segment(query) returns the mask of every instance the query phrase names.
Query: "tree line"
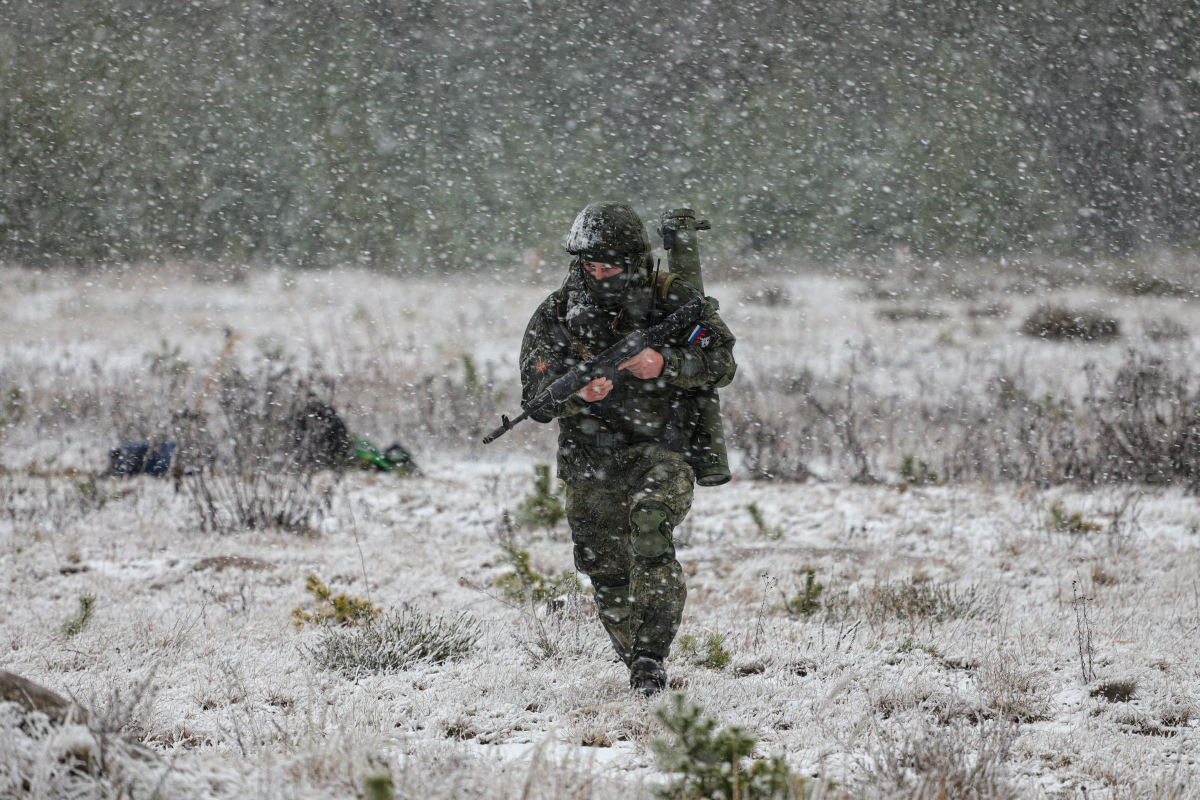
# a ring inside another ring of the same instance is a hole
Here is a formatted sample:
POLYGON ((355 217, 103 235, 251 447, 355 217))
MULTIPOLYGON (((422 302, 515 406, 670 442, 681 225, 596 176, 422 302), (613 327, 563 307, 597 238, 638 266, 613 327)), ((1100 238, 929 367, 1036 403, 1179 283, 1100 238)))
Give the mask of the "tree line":
POLYGON ((747 0, 707 0, 684 7, 656 0, 573 1, 296 0, 0 0, 0 258, 17 263, 191 260, 314 265, 361 263, 388 268, 458 268, 510 263, 526 248, 554 249, 577 209, 597 198, 627 199, 646 213, 686 202, 714 219, 740 247, 821 257, 889 252, 899 242, 927 255, 1046 250, 1126 252, 1149 246, 1193 246, 1200 218, 1200 4, 1149 0, 1036 0, 1024 3, 747 0))

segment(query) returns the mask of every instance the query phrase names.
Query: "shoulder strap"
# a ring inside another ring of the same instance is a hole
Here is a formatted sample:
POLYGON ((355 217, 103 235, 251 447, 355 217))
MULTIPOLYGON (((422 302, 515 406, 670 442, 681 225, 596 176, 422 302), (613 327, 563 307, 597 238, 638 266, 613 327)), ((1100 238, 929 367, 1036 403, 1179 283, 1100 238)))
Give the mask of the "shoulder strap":
POLYGON ((657 295, 659 302, 664 301, 667 297, 670 286, 679 275, 668 272, 659 274, 657 285, 657 295))
POLYGON ((585 360, 593 358, 594 354, 589 351, 568 329, 565 323, 560 319, 558 323, 562 331, 573 348, 585 360))
POLYGON ((566 325, 564 319, 566 298, 565 293, 561 287, 556 293, 556 320, 567 341, 581 358, 587 360, 593 358, 594 354, 589 351, 569 330, 566 325))

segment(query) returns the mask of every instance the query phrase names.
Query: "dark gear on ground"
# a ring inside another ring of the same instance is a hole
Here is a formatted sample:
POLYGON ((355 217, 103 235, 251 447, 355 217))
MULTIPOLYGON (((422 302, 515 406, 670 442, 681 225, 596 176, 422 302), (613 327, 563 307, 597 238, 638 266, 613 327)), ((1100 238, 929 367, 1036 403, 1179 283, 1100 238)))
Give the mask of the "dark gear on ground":
MULTIPOLYGON (((735 339, 708 301, 696 329, 669 337, 660 350, 664 366, 660 377, 644 380, 619 370, 608 397, 590 404, 575 396, 530 415, 539 422, 559 421, 558 476, 566 485, 566 508, 575 547, 575 566, 592 580, 601 619, 621 659, 632 668, 635 654, 657 664, 659 670, 638 670, 667 679, 661 668, 680 624, 686 595, 682 570, 674 555, 674 531, 690 510, 695 477, 688 459, 699 409, 689 390, 722 382, 737 369, 732 352, 735 339)), ((630 332, 648 327, 653 309, 666 316, 702 294, 682 279, 655 283, 646 229, 629 206, 601 202, 579 214, 565 245, 576 256, 563 286, 540 305, 527 327, 520 356, 523 407, 574 365, 603 351, 630 332), (611 263, 615 258, 629 269, 627 289, 619 303, 613 304, 585 279, 584 260, 611 263)))
POLYGON ((350 439, 347 426, 332 406, 315 397, 309 397, 296 415, 293 424, 293 433, 296 459, 299 465, 315 469, 337 469, 345 465, 350 454, 350 439))
POLYGON ((152 448, 149 440, 121 445, 109 452, 109 474, 116 476, 132 476, 143 474, 159 477, 166 475, 178 445, 173 441, 156 442, 152 448))
POLYGON ((352 438, 344 421, 332 406, 315 397, 309 397, 295 417, 293 425, 294 457, 299 466, 315 470, 353 468, 392 472, 403 475, 419 475, 420 471, 409 452, 397 442, 382 451, 371 440, 352 438))
MULTIPOLYGON (((719 384, 696 387, 690 392, 698 410, 697 425, 691 441, 688 456, 701 486, 717 486, 728 482, 731 478, 717 389, 733 380, 733 373, 729 373, 719 384)), ((668 265, 670 273, 678 276, 703 294, 704 288, 697 232, 712 228, 707 220, 696 220, 694 212, 686 207, 662 212, 659 231, 668 254, 668 265)), ((714 308, 720 308, 716 300, 708 297, 714 308)))

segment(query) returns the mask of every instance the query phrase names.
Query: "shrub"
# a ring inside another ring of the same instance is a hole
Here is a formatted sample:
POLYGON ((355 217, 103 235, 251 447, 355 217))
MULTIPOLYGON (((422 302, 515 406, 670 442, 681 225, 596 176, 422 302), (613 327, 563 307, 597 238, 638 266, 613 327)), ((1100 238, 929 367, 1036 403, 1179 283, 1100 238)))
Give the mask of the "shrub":
POLYGON ((686 700, 682 692, 671 695, 670 703, 656 710, 655 716, 674 737, 673 743, 660 738, 650 742, 660 770, 677 775, 669 785, 657 790, 660 797, 670 800, 683 800, 687 798, 720 798, 724 800, 760 800, 802 797, 805 780, 791 773, 782 758, 756 759, 746 766, 741 762, 751 757, 757 738, 734 725, 717 731, 717 721, 703 715, 703 708, 686 700))
POLYGON ((1179 322, 1169 317, 1165 317, 1155 320, 1149 320, 1144 323, 1144 331, 1147 337, 1153 341, 1173 341, 1189 339, 1190 334, 1187 328, 1179 322))
POLYGON ((993 723, 974 726, 957 725, 947 728, 930 726, 914 731, 902 729, 896 733, 883 732, 872 749, 872 759, 876 769, 871 782, 855 796, 863 798, 971 798, 975 800, 1014 800, 1019 796, 1007 777, 1006 766, 1014 736, 1011 726, 993 723))
POLYGON ((394 800, 392 776, 386 771, 380 771, 364 777, 364 790, 367 800, 394 800))
POLYGON ((149 368, 151 375, 182 375, 190 372, 191 366, 189 362, 181 358, 182 347, 178 345, 172 347, 164 336, 161 340, 159 350, 148 352, 144 356, 149 368))
POLYGON ((534 467, 535 475, 533 492, 524 499, 518 508, 517 523, 524 527, 537 527, 552 528, 565 517, 566 513, 561 502, 557 491, 552 491, 552 482, 549 465, 539 464, 534 467))
POLYGON ((590 661, 603 658, 611 652, 608 639, 602 632, 595 603, 579 592, 571 591, 539 608, 523 608, 514 634, 519 646, 532 664, 580 659, 590 661))
POLYGON ((790 295, 786 289, 778 286, 767 286, 745 293, 743 297, 744 301, 769 307, 780 307, 789 305, 791 301, 790 295))
POLYGON ((322 625, 333 624, 345 626, 356 625, 373 620, 381 611, 371 603, 345 593, 332 595, 330 590, 315 573, 309 572, 305 579, 305 588, 316 600, 318 604, 314 611, 308 612, 298 606, 291 612, 294 626, 299 630, 306 624, 322 625))
POLYGON ((14 424, 19 422, 24 418, 26 410, 26 402, 24 394, 20 386, 13 384, 4 393, 1 408, 3 414, 0 418, 0 425, 14 424))
POLYGON ((1181 297, 1192 298, 1197 297, 1197 290, 1181 282, 1167 278, 1151 274, 1137 272, 1130 272, 1110 284, 1113 289, 1120 292, 1137 296, 1181 297))
POLYGON ((95 595, 85 594, 78 597, 78 608, 76 614, 66 620, 62 626, 62 632, 66 637, 71 638, 85 629, 92 619, 94 611, 95 595))
POLYGON ((310 654, 320 668, 340 672, 351 679, 366 674, 400 671, 417 662, 441 663, 466 656, 480 636, 477 622, 464 614, 451 618, 427 615, 415 609, 404 609, 370 621, 361 626, 346 628, 326 628, 310 654))
POLYGON ((814 413, 811 405, 794 402, 792 397, 806 398, 812 374, 803 370, 796 379, 782 386, 756 384, 743 378, 721 397, 730 399, 724 410, 727 442, 740 453, 747 473, 756 478, 776 480, 806 480, 810 475, 807 463, 813 456, 813 443, 824 440, 826 424, 814 413))
POLYGON ((1110 703, 1127 702, 1134 698, 1137 688, 1137 681, 1133 679, 1107 681, 1089 692, 1092 698, 1100 697, 1110 703))
POLYGON ((876 309, 876 314, 881 318, 895 322, 910 321, 922 321, 944 319, 947 315, 944 311, 926 307, 892 307, 876 309))
MULTIPOLYGON (((794 378, 772 378, 735 384, 728 392, 725 409, 731 447, 739 450, 745 470, 756 477, 773 479, 804 478, 811 473, 832 479, 869 480, 886 464, 893 466, 931 441, 939 442, 937 482, 978 480, 1059 484, 1069 481, 1090 485, 1129 482, 1160 484, 1176 483, 1200 490, 1200 391, 1194 369, 1185 359, 1175 363, 1135 352, 1110 376, 1102 376, 1096 368, 1086 369, 1088 391, 1080 397, 1051 395, 1023 374, 1001 370, 974 385, 979 391, 956 389, 952 403, 942 391, 929 391, 908 399, 879 395, 872 370, 859 370, 837 381, 802 373, 794 378)), ((931 481, 935 473, 913 457, 911 477, 931 481)))
POLYGON ((1055 502, 1049 508, 1046 526, 1048 530, 1055 532, 1066 532, 1074 534, 1083 534, 1101 530, 1101 525, 1085 520, 1080 512, 1068 513, 1060 502, 1055 502))
POLYGON ((1022 332, 1029 336, 1046 339, 1065 340, 1073 339, 1091 341, 1112 339, 1119 337, 1119 323, 1114 319, 1089 311, 1072 310, 1065 307, 1047 304, 1038 307, 1023 323, 1022 332))
POLYGON ((260 472, 243 475, 216 472, 202 469, 191 473, 186 480, 201 530, 225 533, 247 530, 267 530, 272 529, 301 534, 312 534, 327 509, 327 489, 310 474, 275 474, 260 472))

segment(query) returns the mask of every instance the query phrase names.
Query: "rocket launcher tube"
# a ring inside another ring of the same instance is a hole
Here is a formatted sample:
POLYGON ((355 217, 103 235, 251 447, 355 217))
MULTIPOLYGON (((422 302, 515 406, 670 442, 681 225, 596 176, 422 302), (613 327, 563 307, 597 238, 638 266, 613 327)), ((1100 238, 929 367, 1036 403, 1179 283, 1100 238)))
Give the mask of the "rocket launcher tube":
POLYGON ((682 306, 659 323, 649 328, 631 333, 611 347, 589 360, 576 365, 531 400, 520 415, 512 420, 502 414, 502 424, 482 440, 485 445, 490 443, 542 408, 564 402, 595 379, 601 377, 614 378, 618 365, 648 348, 661 349, 670 335, 683 328, 697 325, 704 312, 704 300, 698 297, 682 306))
MULTIPOLYGON (((697 483, 702 486, 719 486, 731 480, 717 387, 725 385, 733 378, 731 373, 721 383, 694 388, 690 393, 697 406, 697 423, 695 432, 689 445, 688 459, 694 469, 697 483)), ((694 210, 687 208, 677 208, 661 214, 659 232, 663 238, 664 249, 668 250, 668 265, 670 272, 677 275, 703 295, 704 291, 699 248, 696 232, 712 228, 707 220, 696 220, 694 210)), ((719 307, 715 298, 706 298, 715 307, 719 307)))
POLYGON ((660 232, 663 238, 665 248, 668 252, 668 270, 677 275, 703 295, 704 291, 699 249, 696 232, 710 229, 712 225, 706 220, 696 220, 692 209, 681 208, 662 213, 660 232))

